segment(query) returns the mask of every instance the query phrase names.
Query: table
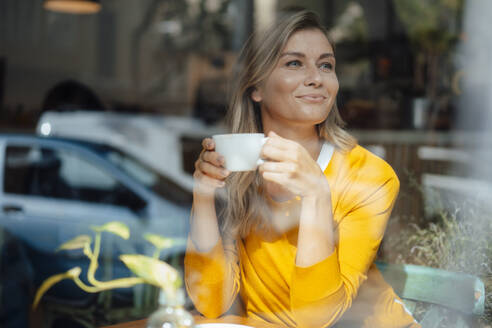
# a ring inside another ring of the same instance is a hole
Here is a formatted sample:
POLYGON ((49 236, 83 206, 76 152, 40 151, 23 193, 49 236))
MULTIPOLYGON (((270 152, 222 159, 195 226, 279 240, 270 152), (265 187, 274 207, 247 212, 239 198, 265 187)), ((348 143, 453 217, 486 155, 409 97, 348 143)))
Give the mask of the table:
MULTIPOLYGON (((229 315, 216 319, 209 319, 199 315, 195 315, 194 318, 196 324, 207 323, 232 323, 246 325, 257 328, 282 328, 283 326, 275 324, 266 323, 255 320, 242 317, 234 315, 229 315)), ((145 326, 147 319, 141 319, 143 320, 138 320, 114 325, 105 327, 106 328, 145 328, 145 326)))

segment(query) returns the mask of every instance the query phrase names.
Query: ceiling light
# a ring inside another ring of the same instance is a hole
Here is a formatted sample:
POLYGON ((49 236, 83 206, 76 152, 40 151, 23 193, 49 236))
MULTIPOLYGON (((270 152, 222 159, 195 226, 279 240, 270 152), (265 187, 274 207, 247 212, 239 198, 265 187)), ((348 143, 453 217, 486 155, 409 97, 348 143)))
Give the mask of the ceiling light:
POLYGON ((96 13, 101 10, 100 0, 44 0, 44 8, 51 11, 59 12, 63 13, 80 14, 91 14, 96 13))

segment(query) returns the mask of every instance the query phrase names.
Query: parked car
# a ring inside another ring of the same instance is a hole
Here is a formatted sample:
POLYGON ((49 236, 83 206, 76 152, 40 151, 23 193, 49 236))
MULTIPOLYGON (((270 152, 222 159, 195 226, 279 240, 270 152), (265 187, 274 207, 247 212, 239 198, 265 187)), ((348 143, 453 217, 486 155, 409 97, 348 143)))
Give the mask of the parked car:
MULTIPOLYGON (((12 252, 8 253, 7 245, 1 248, 2 260, 0 288, 3 292, 2 299, 12 297, 4 294, 13 283, 10 279, 29 274, 32 279, 32 287, 37 288, 44 279, 51 275, 63 272, 75 266, 81 266, 84 271, 89 263, 82 251, 71 251, 55 252, 58 246, 80 234, 91 234, 91 226, 103 224, 110 221, 120 221, 129 226, 131 233, 129 241, 104 232, 101 261, 111 261, 111 274, 113 278, 131 275, 117 257, 123 253, 136 253, 150 255, 154 248, 141 237, 146 232, 177 238, 184 241, 188 232, 188 221, 192 195, 180 186, 125 153, 110 146, 84 141, 28 135, 0 134, 0 231, 11 241, 15 241, 15 249, 22 247, 22 257, 12 259, 12 252), (12 262, 23 262, 6 265, 7 259, 12 262)), ((55 286, 49 293, 59 298, 78 299, 88 296, 68 281, 55 286)), ((167 252, 183 254, 185 246, 183 242, 167 252)), ((98 270, 98 277, 102 279, 103 270, 98 270)))
POLYGON ((193 164, 201 148, 201 140, 206 136, 210 136, 214 134, 224 133, 225 128, 219 124, 212 126, 205 125, 202 121, 195 118, 152 114, 125 114, 113 112, 104 112, 78 110, 74 111, 50 111, 43 113, 37 124, 36 130, 39 135, 67 137, 96 142, 103 142, 122 150, 138 159, 161 174, 171 179, 185 189, 191 191, 193 184, 192 174, 193 164))

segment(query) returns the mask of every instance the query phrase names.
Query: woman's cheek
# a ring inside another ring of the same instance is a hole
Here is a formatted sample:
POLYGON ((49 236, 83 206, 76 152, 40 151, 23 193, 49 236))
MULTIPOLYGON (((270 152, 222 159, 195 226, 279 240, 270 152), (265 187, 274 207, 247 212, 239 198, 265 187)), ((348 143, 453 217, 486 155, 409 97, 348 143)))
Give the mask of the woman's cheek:
POLYGON ((339 83, 336 75, 335 74, 329 78, 327 82, 329 87, 330 93, 335 94, 335 96, 338 92, 339 88, 339 83))
POLYGON ((267 88, 284 97, 288 94, 291 94, 297 90, 303 83, 306 78, 305 72, 301 70, 277 69, 272 72, 266 83, 267 88))

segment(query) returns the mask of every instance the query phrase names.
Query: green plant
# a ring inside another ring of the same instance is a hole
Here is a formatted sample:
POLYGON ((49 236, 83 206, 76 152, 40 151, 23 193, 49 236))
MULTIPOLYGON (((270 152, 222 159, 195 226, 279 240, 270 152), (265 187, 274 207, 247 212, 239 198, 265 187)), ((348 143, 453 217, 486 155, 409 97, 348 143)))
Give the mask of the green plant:
POLYGON ((95 274, 99 265, 98 261, 101 249, 101 240, 103 232, 112 233, 126 240, 130 237, 130 230, 126 225, 120 222, 115 221, 99 226, 95 226, 91 227, 94 233, 94 242, 91 248, 92 237, 88 235, 80 235, 66 242, 59 247, 56 251, 68 251, 78 249, 82 249, 84 254, 88 258, 90 262, 87 274, 87 280, 90 285, 85 284, 80 278, 82 271, 80 267, 74 267, 66 272, 51 276, 44 281, 38 289, 35 296, 33 304, 33 308, 37 307, 43 295, 55 284, 65 279, 71 279, 80 288, 89 293, 95 293, 116 288, 126 288, 145 283, 159 287, 169 293, 173 293, 181 286, 182 282, 178 271, 168 264, 158 259, 162 250, 184 242, 182 239, 172 239, 149 233, 144 235, 144 238, 156 248, 152 257, 136 254, 124 254, 120 256, 120 260, 137 276, 116 279, 108 281, 100 281, 95 278, 95 274))
POLYGON ((439 109, 447 101, 445 96, 451 92, 450 85, 447 81, 451 80, 454 72, 452 61, 452 50, 458 42, 461 34, 461 17, 463 10, 463 0, 429 0, 421 1, 393 0, 394 9, 397 17, 405 30, 413 49, 414 67, 413 88, 416 93, 424 93, 419 96, 425 96, 430 102, 429 112, 430 126, 435 123, 439 109))
MULTIPOLYGON (((427 209, 429 216, 419 220, 413 217, 393 217, 390 221, 383 245, 383 260, 390 262, 423 265, 452 271, 472 274, 480 277, 484 283, 486 288, 485 313, 476 320, 476 326, 485 327, 492 322, 492 238, 492 222, 490 218, 491 210, 490 205, 458 195, 446 199, 443 194, 435 190, 429 190, 424 194, 430 198, 432 207, 427 209)), ((458 314, 444 310, 440 312, 446 317, 442 325, 451 324, 458 314)), ((428 308, 420 303, 415 315, 419 320, 428 308)), ((422 186, 409 179, 418 192, 424 193, 422 186)))
POLYGON ((459 16, 463 6, 463 0, 439 0, 417 1, 393 0, 396 13, 400 20, 403 24, 414 46, 435 53, 441 53, 447 50, 450 45, 456 40, 459 28, 459 16))

